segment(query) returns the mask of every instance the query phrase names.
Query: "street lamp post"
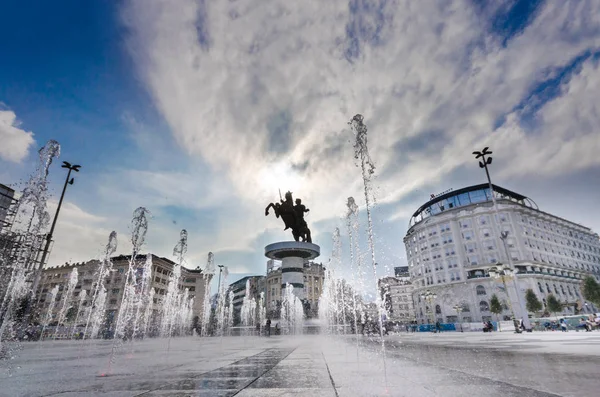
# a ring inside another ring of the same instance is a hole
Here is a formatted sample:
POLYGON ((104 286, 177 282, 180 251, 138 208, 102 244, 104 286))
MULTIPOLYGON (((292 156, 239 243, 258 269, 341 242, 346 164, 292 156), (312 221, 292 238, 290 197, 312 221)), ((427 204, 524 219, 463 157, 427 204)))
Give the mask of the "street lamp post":
POLYGON ((453 307, 453 308, 457 313, 458 318, 460 326, 460 332, 463 332, 462 321, 461 312, 463 311, 463 307, 459 304, 458 304, 453 307))
POLYGON ((522 316, 523 325, 527 330, 531 330, 531 325, 520 290, 517 278, 517 273, 513 265, 511 256, 508 249, 506 240, 510 232, 506 231, 502 231, 500 226, 498 223, 499 213, 489 172, 488 167, 492 162, 492 157, 490 156, 493 152, 489 150, 489 147, 485 147, 482 151, 474 151, 473 153, 477 159, 481 159, 479 163, 480 168, 484 168, 486 173, 494 210, 495 214, 497 218, 495 223, 498 229, 500 237, 504 246, 504 248, 508 263, 511 269, 513 277, 513 286, 514 286, 520 313, 522 316))
POLYGON ((53 221, 49 232, 46 236, 46 241, 38 269, 36 270, 32 287, 32 294, 35 296, 41 277, 42 270, 49 254, 50 244, 51 244, 54 231, 65 194, 68 185, 73 185, 75 179, 70 177, 72 171, 78 172, 81 167, 80 165, 71 165, 69 162, 63 161, 62 168, 68 169, 68 171, 61 195, 53 221))
POLYGON ((488 168, 488 165, 491 165, 492 161, 492 157, 489 156, 493 153, 487 149, 490 147, 485 147, 481 152, 477 151, 473 152, 477 159, 481 158, 482 159, 479 163, 480 168, 484 168, 486 173, 487 178, 493 203, 496 209, 496 201, 493 192, 493 188, 488 168), (485 155, 488 155, 487 159, 486 159, 485 155))
POLYGON ((429 290, 426 290, 421 296, 425 301, 429 303, 429 305, 431 313, 431 317, 432 325, 435 324, 434 317, 434 313, 432 305, 433 300, 437 298, 437 295, 429 290))
POLYGON ((221 278, 221 275, 224 265, 219 265, 221 264, 217 265, 219 268, 219 277, 218 281, 217 296, 217 302, 220 297, 221 278))
POLYGON ((501 279, 505 290, 508 297, 508 302, 511 312, 515 329, 515 332, 520 333, 518 327, 514 310, 508 290, 506 282, 506 277, 512 277, 514 281, 514 275, 515 273, 511 266, 501 265, 497 267, 495 266, 489 269, 488 272, 491 277, 497 279, 501 279))

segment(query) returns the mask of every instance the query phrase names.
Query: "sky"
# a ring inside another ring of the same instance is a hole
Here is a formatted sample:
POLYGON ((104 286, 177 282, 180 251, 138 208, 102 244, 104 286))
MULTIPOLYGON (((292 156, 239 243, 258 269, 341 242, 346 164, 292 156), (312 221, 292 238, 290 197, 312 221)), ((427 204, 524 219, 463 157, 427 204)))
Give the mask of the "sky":
POLYGON ((240 0, 101 0, 48 2, 39 0, 8 0, 1 5, 0 37, 4 37, 0 70, 0 182, 18 190, 36 167, 37 150, 51 138, 61 143, 61 158, 52 165, 49 178, 51 184, 50 213, 54 213, 65 175, 61 160, 83 165, 68 189, 55 232, 55 242, 49 261, 51 265, 88 260, 99 256, 113 229, 119 236, 119 253, 131 253, 130 223, 133 210, 142 205, 152 213, 144 251, 171 258, 182 228, 189 232, 186 267, 204 267, 208 251, 214 252, 216 262, 228 266, 231 280, 265 272, 264 246, 272 242, 291 239, 278 218, 264 216, 264 207, 289 189, 312 210, 306 217, 325 264, 330 260, 333 230, 340 227, 344 256, 348 256, 345 216, 347 197, 354 196, 360 207, 361 243, 366 250, 364 194, 360 171, 353 156, 353 135, 347 123, 357 113, 364 115, 371 157, 375 161, 373 223, 379 276, 406 262, 403 241, 411 214, 434 193, 486 182, 471 152, 489 146, 493 151, 492 182, 532 198, 541 209, 600 231, 600 139, 597 129, 600 119, 600 1, 451 0, 366 0, 332 1, 240 0))

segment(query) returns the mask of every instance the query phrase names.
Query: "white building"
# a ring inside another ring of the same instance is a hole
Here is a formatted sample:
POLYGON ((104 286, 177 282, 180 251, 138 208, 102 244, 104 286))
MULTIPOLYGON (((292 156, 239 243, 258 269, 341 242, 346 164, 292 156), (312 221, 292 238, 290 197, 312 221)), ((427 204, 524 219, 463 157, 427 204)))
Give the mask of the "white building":
MULTIPOLYGON (((92 305, 92 297, 97 278, 98 260, 91 260, 86 262, 67 264, 44 268, 36 296, 40 297, 37 307, 39 313, 44 313, 50 305, 48 294, 55 286, 59 287, 55 302, 61 301, 63 293, 66 289, 70 275, 75 267, 78 272, 78 281, 71 299, 74 305, 78 305, 80 301, 84 307, 92 305), (85 294, 86 298, 81 300, 81 294, 85 294)), ((129 266, 131 255, 121 255, 111 258, 113 271, 102 282, 107 291, 106 304, 106 315, 109 322, 114 319, 121 306, 124 290, 125 280, 124 276, 129 266)), ((194 304, 192 310, 194 316, 202 317, 206 283, 212 281, 212 274, 205 276, 199 268, 193 270, 182 267, 178 286, 180 290, 187 289, 189 298, 194 298, 194 304)), ((153 304, 153 316, 157 316, 162 309, 162 302, 166 295, 171 274, 175 263, 167 258, 152 255, 151 286, 155 292, 153 304)), ((141 254, 136 257, 135 265, 137 272, 142 271, 146 260, 146 255, 141 254)), ((59 308, 57 304, 54 309, 55 314, 59 308)))
MULTIPOLYGON (((303 271, 304 295, 309 305, 312 316, 316 316, 318 309, 318 302, 323 290, 323 286, 325 269, 321 263, 306 261, 303 266, 303 271)), ((266 291, 266 300, 267 310, 274 310, 283 298, 282 291, 285 287, 283 283, 281 268, 279 264, 272 260, 267 261, 267 270, 265 287, 266 291)))
POLYGON ((15 207, 16 201, 14 197, 16 192, 11 188, 0 183, 0 231, 4 228, 10 228, 15 211, 15 207))
MULTIPOLYGON (((456 322, 458 315, 454 307, 463 306, 462 321, 480 321, 494 317, 489 310, 490 297, 495 294, 503 301, 510 303, 502 282, 489 276, 488 269, 501 263, 509 263, 509 253, 516 270, 521 297, 526 289, 533 289, 543 303, 548 294, 552 294, 565 304, 565 314, 574 314, 575 310, 590 312, 596 308, 590 303, 584 301, 581 292, 581 281, 587 275, 593 275, 600 281, 600 237, 588 228, 539 210, 536 204, 525 196, 494 185, 493 189, 498 208, 495 212, 488 183, 445 193, 433 198, 418 209, 411 218, 407 234, 404 239, 411 278, 414 285, 413 299, 418 322, 456 322), (420 297, 428 290, 437 296, 427 301, 420 297), (505 248, 499 232, 508 232, 505 248)), ((502 317, 507 318, 511 313, 507 309, 502 317)))
POLYGON ((384 300, 384 305, 388 320, 405 324, 409 323, 415 319, 415 311, 412 297, 413 291, 413 286, 409 278, 397 276, 395 277, 390 276, 379 279, 378 283, 381 295, 384 300))

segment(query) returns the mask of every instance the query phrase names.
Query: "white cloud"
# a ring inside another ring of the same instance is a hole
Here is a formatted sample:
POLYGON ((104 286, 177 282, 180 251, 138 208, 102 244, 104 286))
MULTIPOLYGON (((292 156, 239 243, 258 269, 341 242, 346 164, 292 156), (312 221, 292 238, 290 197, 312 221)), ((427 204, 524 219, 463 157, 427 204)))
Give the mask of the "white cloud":
POLYGON ((347 195, 360 193, 345 124, 354 113, 363 113, 370 128, 370 146, 379 170, 388 169, 400 156, 410 160, 388 173, 379 183, 390 184, 388 200, 393 200, 471 160, 469 154, 473 147, 485 141, 496 119, 516 106, 532 84, 546 76, 551 68, 563 65, 599 40, 596 36, 586 36, 588 27, 577 22, 596 11, 574 4, 547 4, 532 24, 505 47, 485 30, 468 1, 455 1, 442 8, 437 2, 391 2, 381 11, 386 14, 383 22, 370 13, 351 16, 346 2, 307 1, 297 5, 286 1, 180 2, 176 8, 165 2, 133 1, 124 13, 133 32, 130 44, 139 60, 140 70, 176 139, 190 155, 199 155, 217 170, 224 170, 241 196, 261 203, 279 184, 285 189, 291 179, 297 186, 297 193, 309 198, 332 197, 320 203, 314 216, 320 219, 331 215, 347 195), (432 130, 441 130, 444 143, 436 154, 441 166, 432 170, 430 157, 392 151, 393 145, 432 130), (345 33, 350 20, 362 30, 354 35, 360 42, 360 55, 352 64, 343 56, 350 42, 345 33), (306 173, 290 172, 273 181, 267 176, 273 171, 308 161, 306 173), (274 126, 282 126, 282 117, 290 132, 279 137, 279 143, 271 142, 274 126), (376 44, 366 42, 381 27, 376 44), (198 26, 204 21, 204 39, 198 37, 198 26), (582 35, 576 42, 571 36, 582 35))
MULTIPOLYGON (((526 171, 546 175, 584 170, 597 164, 598 141, 592 132, 600 113, 594 96, 598 91, 598 65, 588 59, 554 99, 538 110, 534 132, 523 128, 517 107, 534 85, 554 75, 575 57, 600 45, 599 36, 593 29, 600 2, 547 2, 531 25, 505 44, 490 32, 467 0, 440 3, 436 1, 389 1, 379 14, 364 12, 352 15, 345 1, 183 1, 131 0, 122 13, 131 33, 128 43, 143 79, 179 145, 191 159, 186 168, 176 170, 150 166, 165 144, 146 132, 136 120, 125 117, 137 131, 135 141, 149 151, 137 170, 111 171, 100 183, 100 197, 115 208, 108 219, 70 225, 73 232, 79 224, 94 230, 86 238, 105 241, 112 224, 126 231, 132 209, 145 204, 156 217, 150 225, 148 244, 156 252, 170 253, 182 226, 190 231, 190 262, 202 263, 208 250, 263 250, 255 245, 258 234, 289 236, 280 231, 280 220, 262 215, 265 204, 278 198, 277 188, 293 190, 311 209, 308 221, 319 234, 319 221, 343 215, 348 195, 362 201, 360 174, 353 161, 352 138, 346 123, 355 113, 365 114, 371 154, 376 162, 380 202, 394 202, 427 185, 438 182, 444 191, 447 176, 465 163, 474 163, 470 153, 488 143, 496 153, 495 164, 507 159, 495 175, 504 179, 526 171), (194 220, 196 224, 171 223, 166 207, 181 208, 196 215, 213 211, 214 218, 194 220), (357 41, 359 50, 350 63, 346 57, 347 49, 357 41), (493 133, 497 119, 506 115, 506 123, 493 133), (360 27, 351 38, 345 34, 349 26, 360 27)), ((414 210, 412 201, 391 212, 395 220, 409 216, 414 210)), ((403 248, 398 244, 398 255, 403 256, 403 248)))
POLYGON ((20 162, 27 156, 30 146, 34 144, 33 133, 21 129, 15 113, 10 110, 0 110, 0 158, 7 161, 16 162, 20 162))
MULTIPOLYGON (((107 243, 109 234, 114 229, 110 229, 112 222, 112 226, 120 226, 114 219, 110 219, 87 212, 70 201, 64 201, 61 207, 61 211, 56 226, 53 237, 54 243, 48 261, 49 266, 53 266, 69 262, 88 260, 92 258, 99 258, 103 249, 103 245, 107 243)), ((48 212, 53 217, 57 207, 58 202, 53 199, 48 202, 48 212)), ((118 235, 119 244, 123 244, 125 239, 123 235, 118 235)))

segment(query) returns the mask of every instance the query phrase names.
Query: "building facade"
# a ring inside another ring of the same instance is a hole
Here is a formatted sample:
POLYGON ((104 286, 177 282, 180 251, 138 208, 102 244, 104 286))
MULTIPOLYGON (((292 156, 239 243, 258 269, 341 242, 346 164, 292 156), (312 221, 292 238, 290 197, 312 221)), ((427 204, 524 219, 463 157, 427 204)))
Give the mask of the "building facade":
POLYGON ((234 311, 240 311, 244 297, 249 293, 250 298, 254 298, 257 303, 260 301, 260 293, 264 291, 265 280, 265 276, 247 276, 230 284, 229 289, 234 292, 233 305, 234 311), (247 291, 248 287, 250 291, 247 291))
MULTIPOLYGON (((62 301, 71 274, 76 267, 78 274, 78 280, 71 298, 74 305, 90 306, 92 302, 92 297, 97 281, 98 260, 44 268, 37 293, 39 297, 37 308, 38 313, 45 313, 50 305, 49 292, 58 285, 58 293, 54 298, 56 302, 62 301), (87 296, 83 299, 82 294, 87 296)), ((107 292, 105 307, 108 324, 118 312, 122 301, 125 283, 125 275, 129 265, 131 255, 122 255, 111 258, 112 268, 110 275, 103 280, 107 292)), ((212 275, 208 275, 208 281, 199 268, 192 270, 182 267, 179 282, 179 290, 187 289, 189 298, 194 298, 193 315, 202 318, 205 286, 210 284, 212 275)), ((161 304, 166 295, 170 277, 175 263, 169 259, 147 254, 152 256, 151 286, 154 290, 153 313, 157 316, 161 311, 161 304)), ((141 271, 146 261, 146 255, 138 255, 134 265, 141 271)), ((56 304, 54 310, 58 311, 60 305, 56 304)))
MULTIPOLYGON (((320 263, 306 261, 303 266, 304 290, 304 295, 309 314, 312 317, 316 316, 318 309, 318 302, 323 290, 323 284, 325 271, 325 267, 320 263)), ((267 263, 267 273, 265 283, 266 295, 266 303, 267 311, 276 310, 282 299, 282 272, 276 261, 270 260, 267 263)))
POLYGON ((407 324, 416 319, 412 295, 413 295, 413 286, 409 277, 395 277, 390 276, 379 279, 378 283, 381 295, 384 303, 384 307, 386 312, 387 320, 405 324, 407 324))
POLYGON ((16 210, 16 205, 17 201, 14 197, 16 192, 11 188, 0 183, 0 232, 4 229, 9 229, 12 223, 16 210))
MULTIPOLYGON (((503 301, 510 303, 504 282, 489 276, 490 267, 512 263, 517 273, 514 279, 508 278, 509 283, 517 280, 519 293, 523 296, 525 290, 532 289, 543 303, 551 293, 564 304, 564 315, 597 310, 590 302, 585 302, 581 293, 581 280, 589 274, 600 280, 600 243, 598 235, 588 228, 540 210, 531 199, 495 185, 492 192, 486 183, 446 193, 433 198, 418 209, 411 218, 408 231, 404 239, 411 279, 414 287, 413 296, 417 320, 424 323, 431 322, 481 321, 494 318, 490 308, 490 298, 494 293, 503 301), (497 209, 493 206, 492 193, 496 199, 497 209), (501 239, 501 233, 507 233, 506 239, 501 239)), ((507 310, 500 316, 507 320, 511 312, 507 310)))

